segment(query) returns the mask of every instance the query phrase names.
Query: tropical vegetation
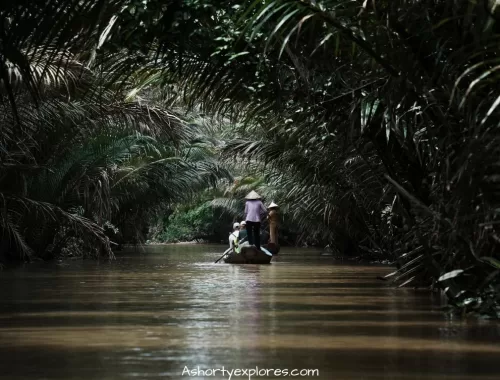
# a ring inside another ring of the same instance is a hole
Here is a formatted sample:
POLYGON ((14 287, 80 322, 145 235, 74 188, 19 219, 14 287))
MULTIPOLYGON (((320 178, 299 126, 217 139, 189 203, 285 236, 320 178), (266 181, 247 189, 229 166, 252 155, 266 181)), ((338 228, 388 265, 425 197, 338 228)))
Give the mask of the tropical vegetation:
POLYGON ((281 205, 287 221, 317 243, 329 244, 338 251, 392 259, 399 269, 388 277, 398 286, 421 286, 445 290, 451 305, 497 317, 500 298, 500 155, 499 132, 500 108, 499 77, 500 7, 496 1, 373 0, 244 0, 238 1, 158 0, 51 0, 44 3, 26 0, 1 3, 0 14, 4 27, 0 39, 0 65, 3 115, 0 122, 2 143, 1 176, 2 212, 2 255, 52 255, 69 239, 86 236, 83 242, 109 255, 111 242, 143 239, 150 224, 212 187, 210 203, 218 212, 225 210, 237 220, 244 191, 253 187, 281 205), (217 130, 209 130, 200 120, 209 121, 217 130))

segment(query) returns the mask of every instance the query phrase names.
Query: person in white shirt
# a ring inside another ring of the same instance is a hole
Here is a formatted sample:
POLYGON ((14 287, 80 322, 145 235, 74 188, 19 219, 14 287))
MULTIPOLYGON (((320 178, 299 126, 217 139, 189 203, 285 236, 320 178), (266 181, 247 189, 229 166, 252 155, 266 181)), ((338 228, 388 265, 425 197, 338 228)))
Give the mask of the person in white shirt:
POLYGON ((240 224, 237 222, 236 221, 233 225, 233 231, 230 233, 229 238, 229 244, 230 248, 234 250, 238 245, 239 232, 240 224))

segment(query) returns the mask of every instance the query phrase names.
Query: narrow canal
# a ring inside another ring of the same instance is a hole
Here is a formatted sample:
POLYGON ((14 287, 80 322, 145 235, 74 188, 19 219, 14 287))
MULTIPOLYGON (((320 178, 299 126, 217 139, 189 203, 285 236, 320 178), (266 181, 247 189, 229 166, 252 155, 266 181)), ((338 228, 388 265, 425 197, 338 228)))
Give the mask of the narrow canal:
MULTIPOLYGON (((186 370, 245 369, 317 370, 320 375, 298 378, 333 379, 441 379, 499 379, 500 325, 494 322, 453 319, 441 313, 441 298, 426 291, 389 288, 375 277, 389 272, 388 267, 341 264, 333 264, 331 258, 313 250, 283 250, 271 265, 246 265, 212 264, 225 247, 195 245, 175 246, 149 246, 137 252, 120 252, 114 262, 75 261, 63 264, 39 263, 0 273, 0 379, 68 379, 89 380, 112 379, 229 379, 227 373, 216 372, 214 376, 188 376, 186 370)), ((274 379, 286 376, 255 376, 251 379, 274 379)), ((249 377, 233 375, 232 379, 244 379, 249 377)))

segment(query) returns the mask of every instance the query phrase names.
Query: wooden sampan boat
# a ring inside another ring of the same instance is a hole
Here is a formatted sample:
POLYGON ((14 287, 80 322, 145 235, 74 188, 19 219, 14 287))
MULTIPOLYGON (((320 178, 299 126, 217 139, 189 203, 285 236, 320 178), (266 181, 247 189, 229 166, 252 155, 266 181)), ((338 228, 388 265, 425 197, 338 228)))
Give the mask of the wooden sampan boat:
POLYGON ((261 247, 260 250, 253 246, 248 245, 248 243, 243 243, 240 248, 240 253, 230 252, 224 259, 225 263, 238 264, 268 264, 271 262, 273 255, 277 255, 280 250, 280 247, 278 243, 277 230, 277 221, 278 219, 277 206, 274 202, 269 206, 270 210, 269 217, 270 240, 266 247, 261 247))
POLYGON ((253 246, 246 245, 241 247, 240 253, 231 252, 228 256, 224 258, 225 263, 238 264, 269 264, 271 261, 273 256, 271 252, 261 246, 260 250, 253 246))

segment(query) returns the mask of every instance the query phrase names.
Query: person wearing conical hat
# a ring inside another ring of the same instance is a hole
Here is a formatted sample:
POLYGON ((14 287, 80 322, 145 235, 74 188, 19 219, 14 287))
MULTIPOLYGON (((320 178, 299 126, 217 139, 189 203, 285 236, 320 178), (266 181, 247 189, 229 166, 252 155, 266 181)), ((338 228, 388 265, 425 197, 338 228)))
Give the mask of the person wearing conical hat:
POLYGON ((260 236, 261 214, 266 214, 267 210, 261 200, 261 196, 256 192, 252 190, 245 198, 246 199, 245 210, 245 215, 246 227, 248 238, 248 243, 251 245, 255 245, 256 249, 260 249, 260 236))
POLYGON ((278 243, 277 240, 277 235, 278 215, 278 211, 277 213, 278 206, 276 203, 272 202, 268 207, 269 211, 268 217, 270 233, 270 243, 275 245, 278 243))
POLYGON ((260 200, 261 198, 261 197, 256 191, 252 190, 250 193, 249 192, 245 198, 245 199, 250 200, 260 200))

